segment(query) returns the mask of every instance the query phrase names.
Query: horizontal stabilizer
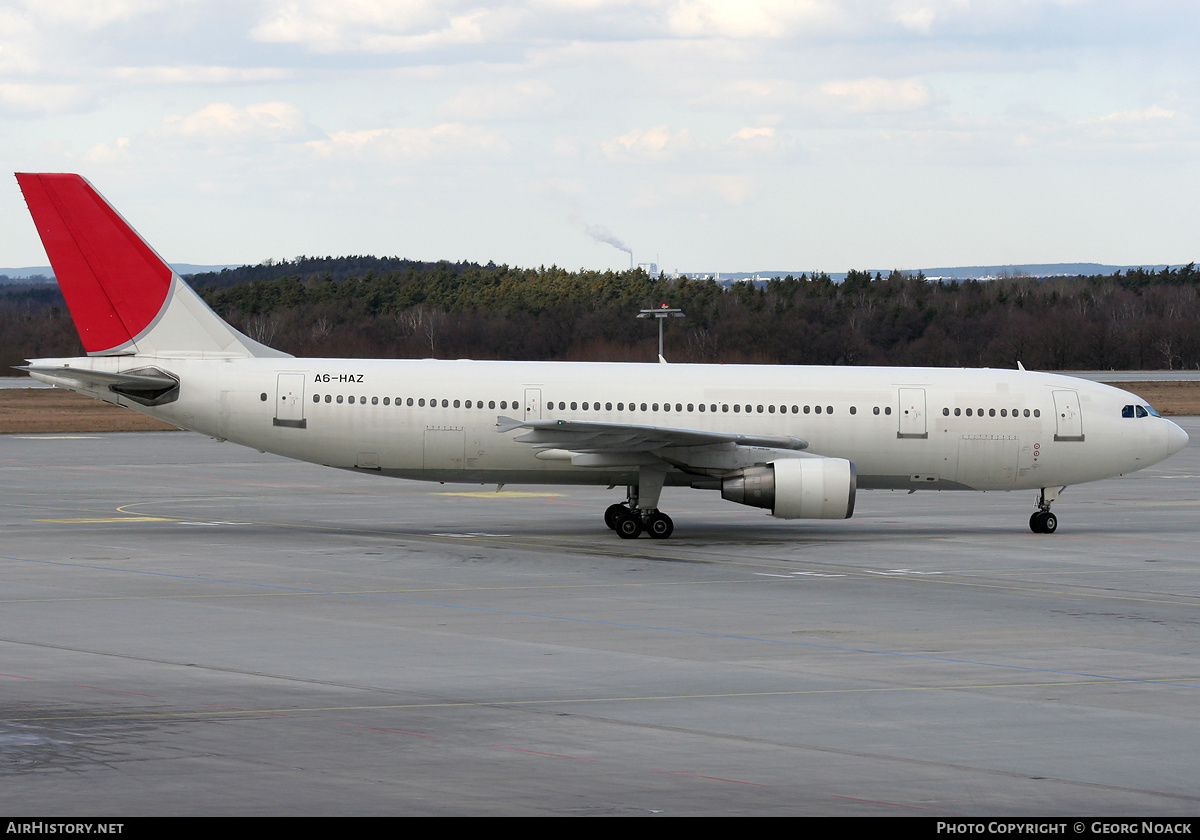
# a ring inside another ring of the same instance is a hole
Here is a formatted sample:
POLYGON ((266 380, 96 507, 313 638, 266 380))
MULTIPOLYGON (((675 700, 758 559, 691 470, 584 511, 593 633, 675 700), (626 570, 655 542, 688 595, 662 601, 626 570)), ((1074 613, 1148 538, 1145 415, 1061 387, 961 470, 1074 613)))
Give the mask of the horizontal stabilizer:
POLYGON ((73 390, 105 390, 125 396, 144 405, 157 405, 173 401, 177 395, 179 384, 178 379, 155 368, 145 368, 134 372, 120 373, 90 370, 65 366, 50 366, 28 365, 14 368, 29 372, 31 376, 41 381, 73 390))

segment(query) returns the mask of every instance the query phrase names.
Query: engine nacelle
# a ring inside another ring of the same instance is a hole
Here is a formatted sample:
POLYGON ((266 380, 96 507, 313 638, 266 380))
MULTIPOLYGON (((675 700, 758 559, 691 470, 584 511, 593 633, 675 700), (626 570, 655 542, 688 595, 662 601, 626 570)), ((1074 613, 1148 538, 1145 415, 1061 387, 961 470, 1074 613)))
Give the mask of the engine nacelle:
POLYGON ((770 509, 773 516, 785 519, 837 519, 850 518, 853 512, 856 492, 856 469, 851 461, 834 458, 790 458, 773 461, 765 466, 747 468, 721 482, 722 498, 736 503, 770 509))

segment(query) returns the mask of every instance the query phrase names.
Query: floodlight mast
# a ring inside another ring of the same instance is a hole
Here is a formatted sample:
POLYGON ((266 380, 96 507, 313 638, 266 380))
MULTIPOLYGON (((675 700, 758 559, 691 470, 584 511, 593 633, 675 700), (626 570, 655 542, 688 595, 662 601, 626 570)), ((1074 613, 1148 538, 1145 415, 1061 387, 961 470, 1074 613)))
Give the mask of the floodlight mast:
POLYGON ((668 318, 684 318, 685 316, 681 309, 671 308, 665 302, 660 308, 640 310, 637 319, 654 318, 658 323, 658 359, 660 363, 666 363, 664 355, 664 321, 668 318))

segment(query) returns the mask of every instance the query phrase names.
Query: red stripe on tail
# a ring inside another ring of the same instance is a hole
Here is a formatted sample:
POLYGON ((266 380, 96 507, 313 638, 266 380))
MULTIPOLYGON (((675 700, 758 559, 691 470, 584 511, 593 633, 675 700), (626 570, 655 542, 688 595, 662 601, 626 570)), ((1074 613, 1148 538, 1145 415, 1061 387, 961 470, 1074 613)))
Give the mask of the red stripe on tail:
POLYGON ((86 352, 96 355, 128 344, 152 323, 164 306, 171 284, 172 270, 83 178, 74 174, 20 174, 16 175, 86 352))

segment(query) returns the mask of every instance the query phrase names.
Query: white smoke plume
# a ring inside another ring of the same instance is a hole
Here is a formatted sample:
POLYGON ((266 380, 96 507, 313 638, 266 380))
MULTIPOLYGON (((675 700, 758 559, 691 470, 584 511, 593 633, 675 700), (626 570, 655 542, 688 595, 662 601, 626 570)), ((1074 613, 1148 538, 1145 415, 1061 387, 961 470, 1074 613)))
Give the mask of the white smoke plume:
POLYGON ((589 225, 585 227, 585 231, 589 237, 598 242, 608 244, 632 256, 633 252, 631 248, 625 244, 603 225, 589 225))

